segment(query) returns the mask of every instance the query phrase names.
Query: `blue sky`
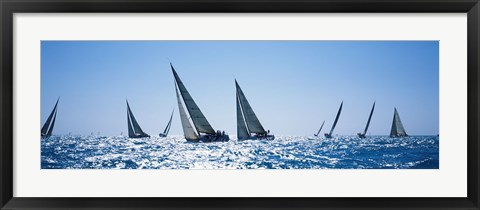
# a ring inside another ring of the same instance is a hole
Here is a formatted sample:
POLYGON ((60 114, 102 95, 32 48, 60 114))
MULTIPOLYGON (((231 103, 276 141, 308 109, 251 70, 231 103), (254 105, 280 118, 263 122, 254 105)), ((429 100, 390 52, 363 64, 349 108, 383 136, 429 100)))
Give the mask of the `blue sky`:
POLYGON ((54 106, 56 99, 60 98, 54 134, 87 134, 99 132, 104 135, 118 135, 122 132, 127 134, 126 99, 128 99, 132 110, 143 130, 150 135, 158 135, 166 125, 172 109, 176 109, 170 134, 183 134, 177 108, 173 76, 169 66, 169 59, 173 64, 180 77, 214 129, 236 134, 235 77, 264 127, 277 135, 312 135, 325 119, 324 132, 330 129, 340 103, 344 101, 343 111, 334 134, 356 134, 364 129, 372 104, 376 100, 376 107, 368 133, 374 135, 389 135, 395 106, 398 111, 407 133, 411 135, 437 135, 439 127, 439 43, 435 41, 41 41, 41 126, 54 106))

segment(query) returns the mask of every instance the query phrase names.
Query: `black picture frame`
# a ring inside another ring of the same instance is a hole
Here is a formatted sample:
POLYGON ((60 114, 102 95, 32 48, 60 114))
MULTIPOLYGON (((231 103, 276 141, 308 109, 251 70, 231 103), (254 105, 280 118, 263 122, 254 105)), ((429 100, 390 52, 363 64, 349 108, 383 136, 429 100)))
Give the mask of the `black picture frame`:
POLYGON ((478 142, 480 129, 478 125, 479 113, 479 49, 479 19, 480 7, 479 0, 325 0, 172 0, 20 0, 0 0, 1 16, 1 54, 0 58, 1 68, 1 124, 0 155, 1 159, 0 172, 0 203, 1 209, 313 209, 453 209, 479 209, 479 156, 480 150, 478 142), (126 13, 154 13, 158 12, 173 13, 200 12, 244 13, 255 12, 277 13, 281 12, 310 13, 326 12, 333 13, 467 13, 468 41, 468 154, 467 198, 343 198, 40 198, 17 198, 12 196, 13 190, 13 111, 15 107, 13 100, 13 13, 126 13))

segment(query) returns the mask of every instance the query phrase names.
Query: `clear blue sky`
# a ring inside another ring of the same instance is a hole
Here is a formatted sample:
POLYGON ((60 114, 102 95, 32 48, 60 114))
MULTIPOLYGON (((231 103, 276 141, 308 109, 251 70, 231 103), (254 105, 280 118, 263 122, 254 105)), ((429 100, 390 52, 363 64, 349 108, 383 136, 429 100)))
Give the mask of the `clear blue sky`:
POLYGON ((374 135, 389 135, 395 106, 398 111, 407 133, 411 135, 437 135, 439 126, 439 43, 435 41, 41 41, 41 125, 45 121, 57 98, 61 96, 54 134, 87 134, 99 132, 104 135, 118 135, 122 132, 127 133, 126 99, 128 99, 133 112, 144 131, 151 135, 156 135, 164 129, 172 109, 176 109, 170 134, 183 134, 177 108, 173 76, 169 66, 170 59, 187 88, 213 127, 231 134, 236 134, 235 78, 237 79, 246 96, 264 127, 277 135, 312 135, 326 119, 324 131, 329 130, 341 101, 344 101, 343 111, 334 134, 356 134, 364 129, 372 103, 376 100, 376 108, 368 133, 374 135))

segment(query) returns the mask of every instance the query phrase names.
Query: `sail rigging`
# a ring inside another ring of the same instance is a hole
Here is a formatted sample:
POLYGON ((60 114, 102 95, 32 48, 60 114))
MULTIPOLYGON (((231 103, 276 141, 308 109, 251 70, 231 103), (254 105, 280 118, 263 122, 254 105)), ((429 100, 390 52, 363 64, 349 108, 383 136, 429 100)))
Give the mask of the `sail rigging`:
POLYGON ((331 129, 329 133, 328 132, 328 136, 330 136, 330 138, 335 128, 337 123, 342 110, 343 105, 343 101, 342 101, 338 111, 335 119, 331 129))
POLYGON ((174 76, 175 80, 177 86, 186 108, 192 120, 196 130, 200 133, 212 134, 216 134, 214 130, 193 99, 189 93, 181 80, 175 70, 172 64, 170 62, 170 66, 174 76))
POLYGON ((394 114, 391 131, 390 136, 391 137, 401 137, 408 136, 401 121, 398 113, 395 107, 394 110, 394 114))
POLYGON ((132 112, 129 105, 128 101, 126 101, 127 105, 127 120, 129 136, 130 138, 134 138, 149 137, 149 135, 144 132, 139 125, 132 112))
POLYGON ((265 134, 267 133, 261 124, 249 103, 244 94, 237 81, 235 80, 236 87, 237 93, 237 102, 239 102, 245 123, 247 127, 248 133, 265 134))
POLYGON ((324 125, 325 121, 326 120, 324 120, 321 126, 318 131, 315 135, 316 136, 318 136, 320 133, 324 125))
POLYGON ((44 124, 41 129, 41 137, 46 138, 50 137, 53 131, 54 126, 57 113, 57 107, 59 100, 59 98, 58 98, 54 107, 52 111, 48 117, 46 122, 44 124))

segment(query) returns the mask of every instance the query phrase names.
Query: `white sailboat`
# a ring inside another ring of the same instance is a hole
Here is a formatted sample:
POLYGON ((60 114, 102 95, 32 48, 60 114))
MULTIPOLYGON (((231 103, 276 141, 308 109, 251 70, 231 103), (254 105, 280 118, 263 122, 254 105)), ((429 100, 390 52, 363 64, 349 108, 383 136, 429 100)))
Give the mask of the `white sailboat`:
POLYGON ((235 79, 236 89, 236 97, 237 119, 237 134, 238 140, 257 139, 274 140, 275 136, 269 134, 269 130, 267 131, 264 129, 253 110, 245 96, 237 81, 235 79))
POLYGON ((408 136, 401 121, 398 113, 395 107, 394 110, 394 114, 391 131, 390 136, 390 137, 394 138, 395 137, 404 137, 408 136))
POLYGON ((221 142, 229 140, 229 136, 224 132, 214 130, 193 99, 187 90, 183 83, 179 77, 172 64, 170 63, 171 68, 175 79, 175 87, 180 116, 185 138, 188 142, 221 142), (191 118, 188 117, 183 106, 185 106, 191 118), (193 124, 194 128, 190 123, 190 118, 193 124))

